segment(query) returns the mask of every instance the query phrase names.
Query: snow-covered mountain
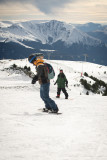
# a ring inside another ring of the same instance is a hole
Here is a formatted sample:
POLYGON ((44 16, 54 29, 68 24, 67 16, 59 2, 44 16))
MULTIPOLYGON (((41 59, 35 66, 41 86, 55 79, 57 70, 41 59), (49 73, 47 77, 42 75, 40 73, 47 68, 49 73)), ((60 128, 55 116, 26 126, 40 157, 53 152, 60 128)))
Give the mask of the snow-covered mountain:
POLYGON ((107 27, 105 28, 103 29, 105 30, 97 30, 92 32, 88 32, 88 34, 96 38, 101 40, 102 42, 106 44, 107 47, 107 27))
POLYGON ((34 39, 33 35, 30 34, 28 30, 27 32, 26 30, 20 23, 18 24, 13 24, 9 26, 7 24, 7 28, 5 25, 5 27, 1 27, 0 40, 0 41, 4 42, 3 41, 7 42, 11 41, 9 42, 17 42, 18 44, 18 40, 20 43, 20 41, 23 42, 21 41, 26 40, 32 41, 30 40, 35 40, 35 37, 34 39))
POLYGON ((80 30, 84 32, 88 32, 86 33, 98 30, 104 30, 105 27, 107 27, 106 25, 102 25, 97 23, 95 23, 89 22, 91 23, 81 24, 74 24, 74 26, 75 26, 80 30))
POLYGON ((64 23, 65 22, 61 22, 53 20, 45 23, 35 24, 35 26, 33 22, 32 21, 30 25, 29 26, 29 22, 22 23, 22 25, 27 29, 25 30, 30 30, 32 34, 36 36, 38 40, 39 39, 43 44, 49 43, 47 44, 50 44, 54 43, 60 40, 64 42, 67 45, 72 45, 74 43, 81 43, 91 45, 97 45, 101 42, 100 41, 92 37, 87 35, 86 33, 82 32, 72 25, 64 23))
POLYGON ((80 30, 87 33, 89 35, 96 38, 101 40, 101 41, 107 45, 107 25, 103 25, 95 23, 89 22, 91 23, 81 24, 73 25, 76 27, 80 30))
POLYGON ((101 42, 101 41, 97 39, 92 37, 76 28, 76 27, 70 24, 66 24, 66 23, 53 20, 48 22, 37 23, 37 21, 31 21, 18 23, 12 24, 9 27, 8 23, 6 28, 6 23, 4 26, 2 21, 1 26, 0 40, 2 41, 8 39, 8 41, 21 41, 25 40, 30 41, 37 41, 37 40, 42 42, 42 44, 52 44, 60 40, 64 42, 65 45, 71 45, 74 43, 80 43, 93 46, 95 45, 99 45, 101 42), (3 26, 5 27, 2 27, 3 26))
MULTIPOLYGON (((51 57, 53 59, 82 60, 83 60, 83 54, 88 54, 89 60, 91 62, 93 62, 107 65, 106 63, 107 53, 107 48, 104 42, 99 37, 92 36, 81 30, 77 26, 54 20, 48 21, 37 21, 33 20, 35 21, 17 22, 9 22, 11 21, 0 22, 0 53, 1 51, 0 59, 5 58, 23 58, 28 57, 29 54, 36 51, 36 52, 45 49, 50 50, 54 50, 54 52, 51 57), (80 57, 80 59, 77 58, 80 57)), ((45 54, 47 59, 48 54, 47 51, 45 54)))

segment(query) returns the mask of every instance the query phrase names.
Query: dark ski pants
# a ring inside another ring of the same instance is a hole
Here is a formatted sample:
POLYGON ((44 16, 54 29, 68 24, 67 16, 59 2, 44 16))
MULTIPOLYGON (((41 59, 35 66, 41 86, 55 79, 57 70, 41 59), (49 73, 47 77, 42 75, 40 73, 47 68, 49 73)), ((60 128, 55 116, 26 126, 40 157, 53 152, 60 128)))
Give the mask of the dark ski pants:
POLYGON ((68 94, 65 88, 57 88, 57 96, 59 96, 60 98, 61 89, 64 94, 66 99, 67 97, 68 99, 68 94))
POLYGON ((57 112, 58 108, 55 102, 49 97, 49 93, 50 83, 44 83, 46 84, 42 84, 40 87, 40 96, 43 101, 44 101, 45 105, 46 108, 49 109, 56 110, 57 112))

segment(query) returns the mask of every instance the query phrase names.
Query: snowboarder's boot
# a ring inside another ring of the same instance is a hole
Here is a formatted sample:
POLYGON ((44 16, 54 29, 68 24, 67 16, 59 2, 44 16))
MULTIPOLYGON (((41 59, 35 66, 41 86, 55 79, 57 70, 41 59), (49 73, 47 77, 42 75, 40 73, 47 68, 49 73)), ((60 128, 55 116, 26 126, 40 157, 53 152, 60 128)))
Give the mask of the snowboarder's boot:
POLYGON ((68 95, 67 97, 64 98, 67 99, 68 99, 68 95))
POLYGON ((50 113, 58 113, 59 109, 55 110, 52 110, 48 112, 50 113))
POLYGON ((48 112, 49 110, 47 108, 43 108, 43 112, 48 112))
POLYGON ((43 108, 43 112, 48 112, 53 110, 51 108, 47 109, 49 108, 43 108))
POLYGON ((56 98, 60 98, 60 95, 57 95, 56 98))
POLYGON ((68 99, 68 93, 66 91, 65 98, 66 99, 68 99))

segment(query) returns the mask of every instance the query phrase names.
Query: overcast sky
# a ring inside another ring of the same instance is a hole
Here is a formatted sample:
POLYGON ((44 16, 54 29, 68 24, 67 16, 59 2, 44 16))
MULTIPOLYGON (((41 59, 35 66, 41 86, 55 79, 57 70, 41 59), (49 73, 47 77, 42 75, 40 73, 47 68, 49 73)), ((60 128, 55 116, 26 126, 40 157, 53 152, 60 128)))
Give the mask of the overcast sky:
POLYGON ((25 20, 52 20, 54 19, 62 21, 69 23, 85 23, 89 22, 102 23, 107 24, 107 0, 0 0, 0 20, 20 20, 24 21, 25 20))

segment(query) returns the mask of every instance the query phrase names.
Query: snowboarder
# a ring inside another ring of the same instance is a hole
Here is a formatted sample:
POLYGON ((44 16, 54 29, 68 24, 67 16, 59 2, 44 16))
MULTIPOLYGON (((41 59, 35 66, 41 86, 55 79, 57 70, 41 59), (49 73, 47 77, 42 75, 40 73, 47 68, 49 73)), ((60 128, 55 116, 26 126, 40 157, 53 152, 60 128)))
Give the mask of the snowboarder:
POLYGON ((65 75, 66 74, 64 74, 62 69, 60 69, 60 73, 58 75, 56 82, 55 81, 54 86, 57 82, 57 94, 56 98, 60 98, 60 97, 61 89, 65 95, 65 99, 68 99, 68 94, 65 88, 65 86, 68 87, 68 81, 65 75))
POLYGON ((48 72, 46 66, 45 64, 44 66, 44 59, 43 61, 44 55, 41 53, 38 53, 30 55, 28 59, 30 63, 32 63, 35 67, 36 65, 36 68, 37 74, 33 77, 32 82, 32 84, 35 84, 37 80, 38 82, 39 80, 40 88, 40 96, 42 100, 43 100, 45 104, 45 108, 43 108, 43 111, 46 112, 51 111, 53 113, 57 113, 59 109, 58 108, 55 102, 49 97, 49 93, 50 81, 48 78, 48 72))

